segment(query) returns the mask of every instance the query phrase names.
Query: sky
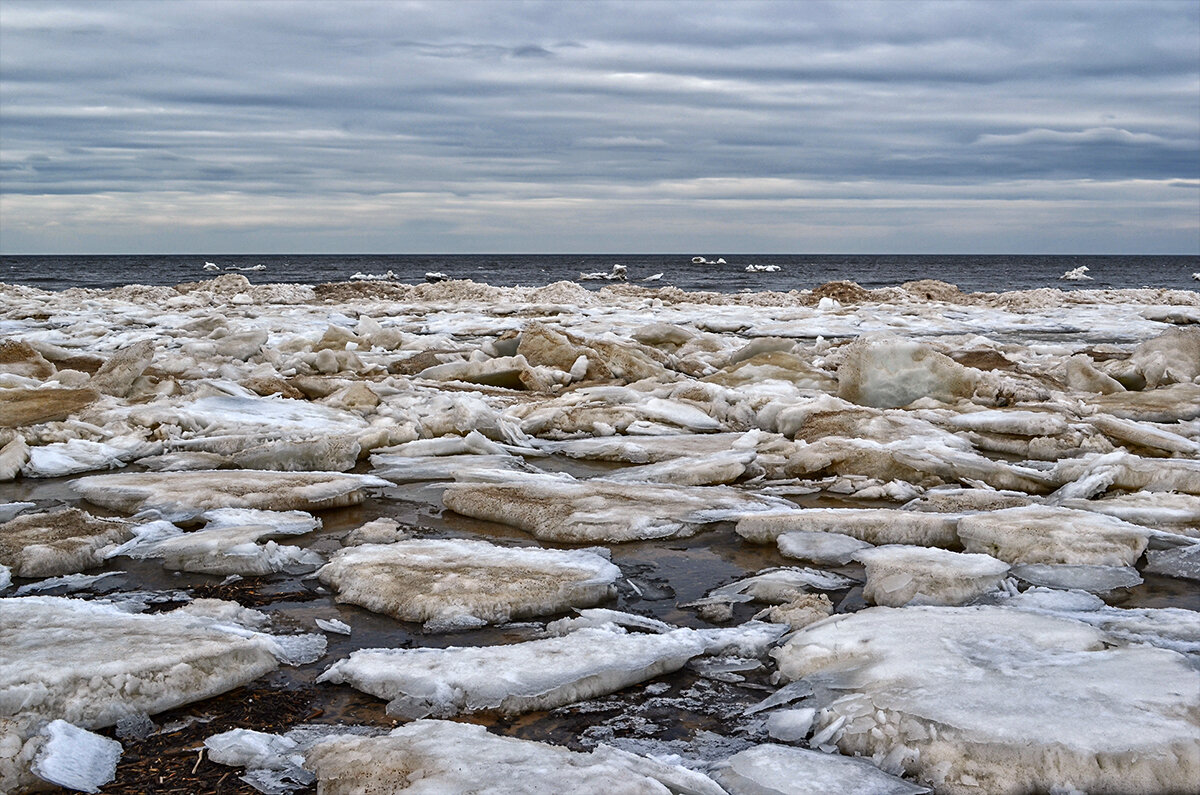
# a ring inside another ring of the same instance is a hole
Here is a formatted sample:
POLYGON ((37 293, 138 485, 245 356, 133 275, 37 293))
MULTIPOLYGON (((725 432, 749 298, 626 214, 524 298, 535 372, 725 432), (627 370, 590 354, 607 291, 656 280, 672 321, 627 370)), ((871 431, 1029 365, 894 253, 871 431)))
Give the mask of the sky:
POLYGON ((1200 253, 1200 1, 1033 2, 587 2, 356 2, 5 0, 0 5, 0 253, 771 253, 1200 253))

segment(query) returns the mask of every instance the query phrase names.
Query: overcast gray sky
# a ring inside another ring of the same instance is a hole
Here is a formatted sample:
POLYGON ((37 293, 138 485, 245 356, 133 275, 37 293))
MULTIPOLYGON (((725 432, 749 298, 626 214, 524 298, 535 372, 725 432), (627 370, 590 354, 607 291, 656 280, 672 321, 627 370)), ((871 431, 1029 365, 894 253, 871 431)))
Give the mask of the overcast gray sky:
POLYGON ((69 2, 6 0, 0 6, 0 250, 6 253, 635 252, 1200 253, 1200 2, 633 2, 69 2))

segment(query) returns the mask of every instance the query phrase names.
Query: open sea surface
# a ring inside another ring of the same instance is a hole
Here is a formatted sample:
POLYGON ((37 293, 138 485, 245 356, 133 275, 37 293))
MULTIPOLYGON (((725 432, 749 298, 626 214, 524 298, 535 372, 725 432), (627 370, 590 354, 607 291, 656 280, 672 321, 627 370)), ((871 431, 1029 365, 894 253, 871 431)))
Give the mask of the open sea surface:
MULTIPOLYGON (((316 283, 346 281, 356 274, 392 274, 396 282, 422 282, 429 271, 498 286, 540 286, 562 280, 579 280, 581 273, 609 272, 616 263, 626 266, 628 282, 637 284, 658 273, 663 276, 644 285, 725 292, 810 289, 835 280, 854 281, 867 288, 897 285, 910 280, 933 278, 956 284, 965 292, 995 292, 1053 287, 1066 289, 1155 288, 1200 289, 1193 275, 1200 270, 1200 257, 1187 255, 1087 255, 796 255, 780 254, 738 255, 706 254, 706 263, 693 263, 693 255, 535 254, 369 255, 106 255, 0 256, 0 281, 54 290, 76 287, 109 288, 133 283, 167 285, 212 278, 223 272, 243 272, 254 283, 316 283), (1061 280, 1064 273, 1084 266, 1089 280, 1061 280), (746 272, 747 266, 778 266, 778 271, 746 272)), ((612 282, 586 279, 580 283, 597 288, 612 282)))

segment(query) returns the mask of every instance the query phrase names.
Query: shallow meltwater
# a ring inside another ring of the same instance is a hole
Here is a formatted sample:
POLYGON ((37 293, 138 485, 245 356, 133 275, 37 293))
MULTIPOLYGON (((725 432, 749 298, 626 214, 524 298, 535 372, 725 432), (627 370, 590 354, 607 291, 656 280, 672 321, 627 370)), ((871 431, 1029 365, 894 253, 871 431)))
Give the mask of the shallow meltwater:
POLYGON ((1160 290, 965 294, 935 281, 869 291, 840 284, 808 293, 690 294, 671 288, 500 288, 454 281, 425 285, 258 285, 230 275, 182 286, 57 293, 0 285, 0 633, 0 729, 0 792, 75 782, 105 792, 305 792, 342 787, 403 792, 416 778, 437 791, 874 792, 1185 791, 1200 769, 1200 295, 1160 290))

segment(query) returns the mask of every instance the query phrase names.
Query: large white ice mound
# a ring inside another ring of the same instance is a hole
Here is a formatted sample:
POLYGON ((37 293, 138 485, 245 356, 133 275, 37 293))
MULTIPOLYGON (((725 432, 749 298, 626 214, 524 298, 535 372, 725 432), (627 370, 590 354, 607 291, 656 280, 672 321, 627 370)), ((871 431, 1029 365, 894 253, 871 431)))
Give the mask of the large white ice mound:
POLYGON ((547 709, 609 693, 682 667, 689 659, 705 652, 705 640, 693 630, 679 629, 663 634, 627 633, 611 625, 607 628, 583 628, 562 636, 502 646, 360 650, 330 667, 317 681, 345 683, 389 701, 388 713, 406 718, 449 717, 461 712, 495 709, 507 713, 547 709))
POLYGON ((959 521, 958 532, 966 551, 987 554, 1010 563, 1082 564, 1117 566, 1133 566, 1146 548, 1150 534, 1148 529, 1102 514, 1048 506, 1031 505, 965 516, 959 521))
POLYGON ((129 513, 153 509, 170 521, 187 520, 206 510, 225 508, 244 508, 279 511, 296 510, 321 510, 358 504, 364 499, 363 489, 389 486, 389 481, 367 475, 357 475, 334 472, 287 472, 256 470, 212 470, 204 471, 126 473, 86 477, 73 482, 71 486, 78 494, 94 504, 129 513))
POLYGON ((424 622, 429 630, 458 629, 553 613, 572 607, 588 607, 613 596, 620 570, 603 556, 590 551, 503 547, 477 540, 413 540, 384 545, 368 544, 342 549, 318 572, 322 582, 335 588, 339 602, 348 602, 407 621, 424 622))
POLYGON ((733 755, 720 766, 713 777, 733 795, 871 795, 919 795, 930 790, 888 774, 867 762, 834 754, 780 745, 767 744, 756 746, 733 755))
POLYGON ((857 552, 856 558, 865 564, 867 579, 863 592, 864 599, 871 604, 898 607, 908 604, 945 605, 961 604, 995 589, 1009 571, 1008 564, 987 555, 951 552, 943 549, 898 545, 885 545, 857 552))
POLYGON ((874 608, 830 619, 802 630, 775 652, 781 674, 790 679, 808 678, 829 688, 829 701, 820 713, 814 742, 836 745, 842 752, 871 757, 887 772, 905 772, 945 793, 1018 793, 1058 789, 1105 793, 1189 792, 1200 776, 1200 675, 1181 653, 1141 646, 1115 647, 1115 636, 1077 621, 998 607, 951 607, 874 608))
POLYGON ((621 793, 625 795, 725 795, 724 790, 702 773, 604 746, 585 754, 550 745, 489 734, 483 726, 436 720, 419 720, 399 728, 380 738, 334 737, 314 745, 308 752, 306 766, 317 774, 319 791, 325 795, 354 795, 402 792, 414 795, 445 795, 449 793, 474 793, 478 795, 509 795, 515 792, 538 795, 621 793))

